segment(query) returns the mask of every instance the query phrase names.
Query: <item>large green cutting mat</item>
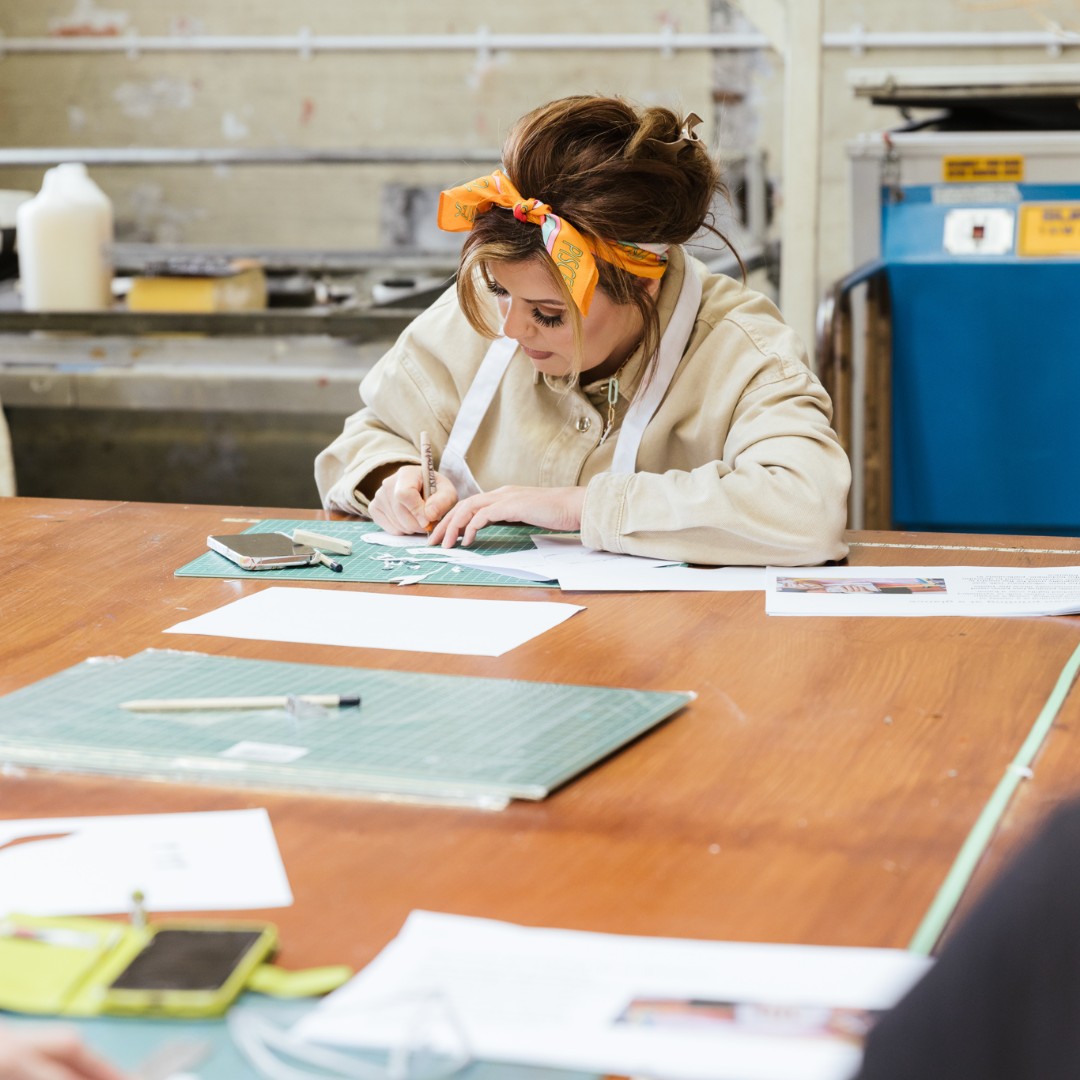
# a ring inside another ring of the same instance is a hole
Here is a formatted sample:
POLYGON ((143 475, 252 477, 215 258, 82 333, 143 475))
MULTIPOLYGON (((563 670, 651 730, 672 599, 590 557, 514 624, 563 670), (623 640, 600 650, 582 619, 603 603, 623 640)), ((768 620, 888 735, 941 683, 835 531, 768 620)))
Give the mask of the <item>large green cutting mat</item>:
MULTIPOLYGON (((209 551, 174 572, 178 576, 239 578, 249 576, 275 583, 312 580, 392 583, 395 578, 425 573, 423 584, 538 587, 557 588, 557 584, 529 581, 432 561, 422 556, 410 556, 402 550, 365 543, 361 538, 363 534, 381 530, 375 523, 359 521, 268 520, 255 524, 244 532, 291 532, 297 528, 351 541, 354 553, 349 556, 331 556, 343 565, 340 574, 320 565, 265 571, 247 571, 215 552, 209 551), (388 556, 395 564, 387 566, 388 556)), ((547 531, 532 526, 495 525, 481 529, 470 549, 484 556, 532 549, 531 535, 547 531)), ((423 547, 427 541, 424 537, 416 537, 416 548, 423 547)), ((431 554, 436 555, 440 549, 434 547, 431 554)))
POLYGON ((264 661, 149 649, 129 658, 94 658, 0 698, 0 761, 54 769, 223 785, 302 790, 386 798, 452 802, 497 809, 513 798, 539 799, 679 710, 693 698, 687 694, 264 661), (119 703, 136 699, 358 693, 363 697, 361 708, 322 710, 313 718, 296 718, 284 709, 224 710, 169 714, 125 711, 119 703))

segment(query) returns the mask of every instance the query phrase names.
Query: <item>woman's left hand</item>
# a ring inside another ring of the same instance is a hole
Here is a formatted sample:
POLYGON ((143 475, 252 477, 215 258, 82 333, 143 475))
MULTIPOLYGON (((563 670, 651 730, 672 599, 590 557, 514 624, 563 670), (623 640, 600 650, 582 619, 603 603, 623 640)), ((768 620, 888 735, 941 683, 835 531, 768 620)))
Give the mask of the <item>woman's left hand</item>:
POLYGON ((123 1074, 86 1047, 81 1038, 73 1029, 63 1028, 17 1029, 2 1025, 0 1029, 0 1080, 124 1080, 123 1074))
POLYGON ((558 531, 579 531, 586 489, 582 487, 530 487, 504 486, 460 501, 438 523, 430 536, 430 543, 452 548, 460 538, 465 547, 471 544, 480 528, 496 522, 523 523, 558 531))

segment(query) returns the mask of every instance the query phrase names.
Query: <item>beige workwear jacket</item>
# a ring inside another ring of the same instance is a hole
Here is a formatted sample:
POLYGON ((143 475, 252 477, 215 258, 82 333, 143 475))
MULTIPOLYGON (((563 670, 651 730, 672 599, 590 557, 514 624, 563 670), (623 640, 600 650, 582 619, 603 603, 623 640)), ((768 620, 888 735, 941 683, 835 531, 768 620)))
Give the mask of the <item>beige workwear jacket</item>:
MULTIPOLYGON (((671 316, 686 271, 699 274, 704 288, 695 326, 671 385, 644 433, 634 474, 607 473, 626 404, 643 375, 643 355, 632 356, 619 379, 623 392, 611 434, 601 443, 607 413, 606 380, 567 390, 560 382, 539 377, 523 353, 514 357, 465 457, 483 491, 506 485, 587 487, 580 532, 588 548, 714 565, 810 565, 843 558, 850 465, 830 425, 832 403, 806 364, 804 347, 768 299, 724 275, 710 275, 702 265, 675 248, 658 297, 662 332, 671 316)), ((366 474, 389 463, 419 463, 419 432, 429 432, 437 463, 461 403, 490 344, 468 326, 452 288, 411 324, 359 386, 364 407, 347 419, 343 433, 316 458, 316 479, 324 506, 363 516, 368 502, 356 489, 366 474)))

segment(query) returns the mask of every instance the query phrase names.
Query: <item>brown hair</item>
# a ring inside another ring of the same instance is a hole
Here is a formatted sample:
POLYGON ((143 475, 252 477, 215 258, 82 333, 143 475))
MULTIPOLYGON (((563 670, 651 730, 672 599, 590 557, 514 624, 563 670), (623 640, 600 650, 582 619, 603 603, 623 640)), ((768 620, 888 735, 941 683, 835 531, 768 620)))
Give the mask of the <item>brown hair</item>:
MULTIPOLYGON (((702 141, 693 140, 676 152, 667 146, 681 136, 683 119, 668 107, 635 107, 619 97, 572 96, 551 102, 523 116, 512 128, 503 147, 503 169, 523 197, 542 200, 603 250, 604 240, 675 245, 685 243, 704 228, 731 245, 712 223, 713 196, 724 192, 718 167, 702 141)), ((579 366, 582 362, 580 314, 555 264, 546 256, 540 228, 517 220, 511 212, 495 208, 477 217, 463 245, 458 277, 459 298, 464 314, 477 332, 490 338, 498 334, 487 318, 488 263, 504 261, 514 262, 545 255, 541 261, 568 306, 579 366)), ((598 257, 599 286, 615 304, 634 306, 643 317, 645 355, 652 360, 659 345, 659 319, 654 298, 647 290, 647 280, 598 257)))

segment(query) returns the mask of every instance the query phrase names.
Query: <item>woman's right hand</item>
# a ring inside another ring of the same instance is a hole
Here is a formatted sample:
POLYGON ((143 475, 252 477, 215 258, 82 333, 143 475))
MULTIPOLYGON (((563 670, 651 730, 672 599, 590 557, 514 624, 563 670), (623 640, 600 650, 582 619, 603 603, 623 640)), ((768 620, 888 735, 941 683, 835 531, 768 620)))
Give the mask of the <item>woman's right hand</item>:
POLYGON ((403 535, 427 533, 432 525, 440 520, 459 501, 456 489, 448 478, 437 472, 435 489, 425 505, 423 498, 423 474, 419 465, 404 465, 383 479, 376 493, 369 503, 368 511, 373 521, 388 533, 403 535))

